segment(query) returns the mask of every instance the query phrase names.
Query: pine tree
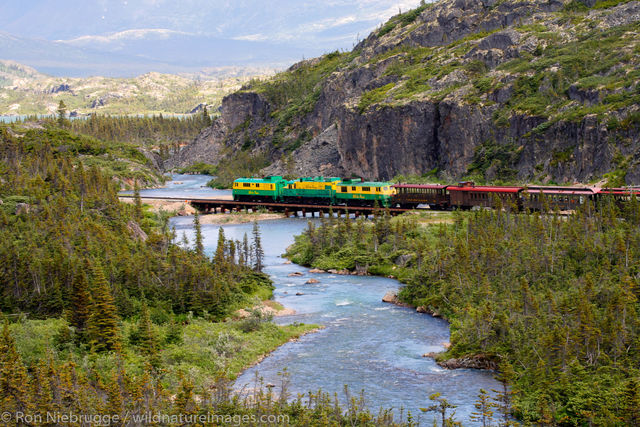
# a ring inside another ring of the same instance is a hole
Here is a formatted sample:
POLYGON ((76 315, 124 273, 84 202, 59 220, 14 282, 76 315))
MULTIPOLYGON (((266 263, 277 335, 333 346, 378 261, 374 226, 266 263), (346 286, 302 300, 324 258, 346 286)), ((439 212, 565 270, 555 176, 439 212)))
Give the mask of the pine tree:
POLYGON ((192 382, 186 378, 182 378, 179 390, 175 398, 173 408, 173 412, 176 414, 192 415, 197 413, 199 409, 194 397, 193 389, 194 387, 192 382))
POLYGON ((204 104, 203 109, 202 119, 204 127, 208 127, 211 126, 212 120, 211 122, 211 118, 208 112, 208 109, 206 105, 205 106, 204 104))
POLYGON ((64 101, 60 100, 59 105, 57 111, 57 119, 58 123, 60 126, 64 126, 67 122, 66 115, 67 111, 67 107, 64 102, 64 101))
POLYGON ((252 244, 254 256, 254 270, 262 273, 264 262, 264 252, 262 247, 260 231, 257 221, 254 221, 253 224, 252 235, 253 233, 253 244, 252 244))
POLYGON ((247 233, 244 233, 242 244, 242 248, 243 258, 244 262, 242 263, 246 266, 252 265, 251 255, 250 250, 247 233))
POLYGON ((158 368, 160 365, 160 359, 158 354, 159 350, 159 346, 158 339, 155 333, 146 302, 143 302, 139 321, 137 326, 138 338, 138 345, 142 354, 148 357, 148 361, 154 368, 158 368))
POLYGON ((140 222, 143 217, 143 211, 141 198, 140 193, 140 188, 137 180, 136 179, 134 186, 134 214, 136 221, 140 222))
POLYGON ((88 288, 87 278, 83 272, 79 272, 73 279, 72 286, 70 323, 75 329, 80 342, 86 342, 86 330, 89 317, 89 308, 91 299, 88 288))
POLYGON ((493 420, 493 415, 494 413, 492 409, 498 406, 496 403, 492 402, 489 394, 484 389, 480 389, 476 402, 474 405, 477 411, 478 412, 472 412, 470 417, 472 421, 481 422, 483 427, 490 426, 493 420))
POLYGON ((226 261, 225 254, 226 240, 224 230, 221 226, 219 229, 217 246, 213 261, 215 267, 218 272, 226 271, 226 261))
POLYGON ((29 413, 33 408, 33 404, 31 400, 31 393, 29 389, 29 383, 27 371, 24 366, 21 357, 17 351, 14 340, 10 332, 8 322, 5 321, 2 332, 0 335, 0 407, 2 411, 6 411, 12 413, 18 412, 29 413))
POLYGON ((92 350, 98 352, 119 349, 119 338, 118 317, 112 294, 100 263, 95 263, 92 268, 93 283, 92 284, 92 301, 90 315, 88 321, 87 333, 92 350))
POLYGON ((204 252, 203 237, 199 218, 199 214, 197 210, 194 213, 194 218, 195 240, 195 250, 197 254, 203 256, 204 252))
POLYGON ((425 408, 419 408, 423 412, 435 412, 440 414, 442 423, 442 427, 446 427, 455 423, 453 419, 455 415, 455 411, 449 416, 447 416, 447 412, 449 409, 453 409, 457 407, 456 405, 451 405, 446 399, 442 397, 440 393, 435 393, 431 395, 430 394, 429 399, 435 403, 425 408))

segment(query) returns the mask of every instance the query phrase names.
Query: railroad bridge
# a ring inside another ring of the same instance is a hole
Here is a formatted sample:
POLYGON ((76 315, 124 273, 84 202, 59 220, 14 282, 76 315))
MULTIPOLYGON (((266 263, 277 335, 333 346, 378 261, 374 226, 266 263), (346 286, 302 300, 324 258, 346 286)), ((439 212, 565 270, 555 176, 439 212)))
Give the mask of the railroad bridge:
MULTIPOLYGON (((357 217, 362 215, 367 216, 386 211, 391 215, 399 215, 412 209, 400 208, 384 208, 374 207, 352 206, 300 204, 269 202, 250 202, 236 201, 229 199, 191 198, 150 196, 140 196, 141 199, 159 200, 173 202, 183 202, 191 205, 200 212, 213 214, 220 213, 243 212, 265 210, 269 212, 281 212, 288 216, 301 216, 306 217, 310 212, 312 217, 316 216, 316 212, 320 216, 326 213, 332 212, 340 215, 348 213, 353 214, 357 217)), ((134 195, 118 195, 122 198, 134 198, 134 195)))

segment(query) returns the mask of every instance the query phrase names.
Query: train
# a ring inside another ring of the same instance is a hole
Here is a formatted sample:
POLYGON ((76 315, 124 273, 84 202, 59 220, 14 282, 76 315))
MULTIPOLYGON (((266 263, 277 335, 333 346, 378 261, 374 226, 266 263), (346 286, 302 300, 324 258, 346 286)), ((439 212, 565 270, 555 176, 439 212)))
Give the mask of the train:
POLYGON ((357 206, 369 206, 392 207, 395 190, 390 182, 373 182, 365 181, 360 178, 343 179, 336 177, 307 177, 294 180, 287 180, 280 176, 270 176, 262 178, 241 178, 234 181, 232 189, 233 199, 237 201, 264 202, 274 202, 300 204, 357 206))
POLYGON ((426 205, 435 210, 467 210, 475 208, 492 208, 498 206, 511 209, 536 211, 547 210, 572 211, 589 201, 595 202, 604 197, 610 197, 620 205, 634 197, 640 196, 640 188, 611 188, 531 185, 527 186, 495 186, 477 185, 470 180, 451 185, 439 184, 412 184, 366 181, 360 178, 318 177, 306 177, 293 180, 287 180, 279 175, 260 178, 241 178, 234 181, 232 192, 234 201, 266 202, 356 207, 360 206, 411 209, 426 205))

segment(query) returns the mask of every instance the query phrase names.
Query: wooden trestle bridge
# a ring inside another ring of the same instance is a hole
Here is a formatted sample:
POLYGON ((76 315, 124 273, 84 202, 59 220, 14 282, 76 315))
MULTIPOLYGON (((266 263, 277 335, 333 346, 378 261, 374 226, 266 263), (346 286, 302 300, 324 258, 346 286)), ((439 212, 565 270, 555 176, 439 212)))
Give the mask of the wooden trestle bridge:
MULTIPOLYGON (((180 202, 187 203, 191 205, 200 212, 213 214, 222 213, 257 211, 265 210, 269 212, 282 212, 286 216, 300 216, 305 217, 310 213, 312 217, 319 216, 331 212, 338 215, 347 214, 352 214, 356 217, 373 215, 377 212, 381 212, 385 211, 392 215, 399 215, 412 209, 402 208, 388 208, 357 206, 324 205, 288 203, 266 202, 252 202, 236 201, 229 199, 191 198, 154 196, 139 196, 142 200, 146 199, 173 202, 180 202)), ((134 198, 134 195, 118 195, 122 198, 134 198)))

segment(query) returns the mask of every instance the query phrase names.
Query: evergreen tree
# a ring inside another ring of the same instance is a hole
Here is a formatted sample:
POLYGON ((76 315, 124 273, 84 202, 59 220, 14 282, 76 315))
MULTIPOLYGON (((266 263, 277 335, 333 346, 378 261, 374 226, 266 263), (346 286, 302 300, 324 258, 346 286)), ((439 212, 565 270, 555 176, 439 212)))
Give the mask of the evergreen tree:
POLYGON ((226 270, 226 259, 225 254, 226 240, 224 232, 224 229, 220 226, 218 236, 218 240, 215 254, 213 259, 214 265, 217 271, 221 272, 226 270))
POLYGON ((141 201, 140 190, 140 186, 139 188, 138 180, 136 180, 134 186, 134 213, 135 217, 138 222, 142 220, 143 216, 142 199, 141 201))
POLYGON ((73 279, 72 286, 70 323, 75 329, 80 342, 86 342, 86 332, 89 316, 89 307, 91 303, 91 298, 89 292, 88 284, 86 276, 83 272, 79 272, 73 279))
POLYGON ((257 221, 253 221, 253 226, 252 232, 253 238, 253 244, 252 244, 254 256, 254 262, 253 266, 255 271, 262 272, 264 263, 264 252, 262 247, 260 231, 257 221))
POLYGON ((154 368, 158 368, 160 366, 159 349, 158 339, 155 333, 146 302, 143 302, 139 321, 137 327, 138 346, 140 349, 141 353, 147 356, 149 362, 154 368))
POLYGON ((480 389, 476 403, 474 405, 476 409, 476 412, 472 412, 470 417, 472 421, 481 422, 483 427, 491 426, 493 419, 493 408, 498 406, 496 403, 492 402, 489 394, 484 389, 480 389))
POLYGON ((211 122, 212 123, 210 115, 209 116, 207 105, 204 105, 203 107, 202 120, 204 127, 208 127, 211 126, 211 122))
POLYGON ((199 214, 197 210, 194 213, 194 217, 195 243, 195 250, 198 255, 203 256, 204 252, 203 237, 199 218, 199 214))
POLYGON ((57 111, 57 121, 59 126, 64 127, 67 122, 66 113, 67 115, 67 107, 64 102, 60 100, 57 111))
POLYGON ((435 393, 431 395, 430 394, 429 399, 435 403, 425 408, 419 408, 423 412, 435 412, 439 414, 441 418, 441 426, 444 427, 453 426, 451 425, 460 424, 454 422, 455 410, 452 415, 447 416, 447 410, 452 409, 458 407, 449 403, 445 398, 441 397, 441 393, 435 393))
POLYGON ((248 266, 252 265, 250 246, 249 243, 247 233, 244 233, 242 244, 243 261, 244 265, 248 266))
POLYGON ((10 332, 8 322, 5 320, 2 332, 0 336, 0 409, 4 412, 8 412, 12 413, 19 412, 28 413, 33 409, 27 371, 24 366, 21 358, 16 348, 14 340, 10 332))
POLYGON ((88 321, 87 333, 92 350, 98 352, 112 350, 118 350, 120 345, 119 338, 118 316, 113 297, 111 293, 109 285, 104 275, 103 269, 99 263, 94 263, 92 270, 92 299, 90 315, 88 321))

